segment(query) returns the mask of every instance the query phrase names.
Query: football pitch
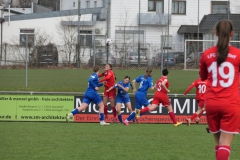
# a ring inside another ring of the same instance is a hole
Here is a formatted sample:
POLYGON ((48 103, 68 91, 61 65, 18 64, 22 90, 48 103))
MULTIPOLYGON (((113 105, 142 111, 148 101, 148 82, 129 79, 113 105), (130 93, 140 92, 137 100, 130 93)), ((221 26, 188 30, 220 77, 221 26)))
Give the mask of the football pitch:
MULTIPOLYGON (((25 69, 0 69, 0 91, 25 91, 48 92, 85 92, 88 84, 87 81, 89 77, 92 73, 92 69, 29 69, 27 73, 27 87, 26 84, 26 73, 25 69)), ((170 85, 169 89, 171 94, 183 94, 186 89, 194 80, 198 78, 198 70, 169 70, 169 77, 170 85)), ((114 69, 115 74, 117 78, 116 82, 123 80, 126 75, 130 76, 132 80, 145 73, 145 69, 123 69, 114 69)), ((160 69, 154 68, 152 74, 153 82, 155 83, 161 75, 160 69)), ((104 87, 100 87, 99 92, 103 92, 104 87)), ((189 93, 195 93, 195 90, 193 90, 189 93)), ((153 91, 149 90, 149 93, 153 93, 153 91)), ((101 72, 104 71, 102 67, 101 72)), ((130 89, 130 93, 132 92, 130 89)))
MULTIPOLYGON (((204 159, 206 160, 215 159, 214 150, 214 143, 213 136, 205 131, 206 125, 196 124, 190 126, 182 125, 178 127, 174 127, 173 124, 130 124, 128 127, 120 124, 111 124, 108 126, 101 126, 97 123, 62 123, 40 122, 0 122, 0 135, 1 139, 0 144, 0 160, 11 160, 15 159, 22 160, 34 159, 45 160, 50 160, 54 159, 59 160, 74 159, 87 160, 110 160, 114 159, 135 160, 151 160, 155 159, 162 160, 189 160, 204 159)), ((237 135, 233 141, 230 159, 233 160, 239 160, 239 152, 240 140, 237 135)))

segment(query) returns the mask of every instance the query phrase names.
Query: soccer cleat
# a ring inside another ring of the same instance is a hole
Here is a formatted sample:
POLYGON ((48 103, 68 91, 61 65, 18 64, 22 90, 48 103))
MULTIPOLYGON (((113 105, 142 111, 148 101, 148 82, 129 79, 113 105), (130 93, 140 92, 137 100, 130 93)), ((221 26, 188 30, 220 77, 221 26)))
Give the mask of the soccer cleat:
POLYGON ((106 126, 110 124, 111 123, 107 123, 104 121, 100 121, 100 125, 102 126, 106 126))
POLYGON ((136 121, 140 116, 140 110, 138 109, 136 109, 136 113, 135 117, 136 121))
POLYGON ((73 117, 71 115, 73 114, 69 113, 67 114, 66 115, 66 122, 70 122, 68 121, 73 117))
POLYGON ((195 120, 196 124, 199 124, 200 118, 199 117, 195 120))
POLYGON ((126 121, 124 121, 123 124, 127 126, 129 126, 129 123, 126 121))
POLYGON ((177 127, 183 123, 181 122, 177 122, 177 123, 173 125, 176 127, 177 127))
POLYGON ((207 133, 210 133, 209 128, 206 128, 207 133))
POLYGON ((188 118, 186 120, 188 126, 190 126, 191 122, 191 120, 192 119, 188 118))

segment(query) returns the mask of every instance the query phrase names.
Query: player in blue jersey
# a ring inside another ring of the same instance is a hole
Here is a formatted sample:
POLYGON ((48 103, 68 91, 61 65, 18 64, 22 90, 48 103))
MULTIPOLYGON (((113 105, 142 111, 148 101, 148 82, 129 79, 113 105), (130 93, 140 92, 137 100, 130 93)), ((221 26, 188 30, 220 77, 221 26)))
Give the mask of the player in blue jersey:
POLYGON ((149 87, 150 88, 153 90, 154 90, 153 81, 151 76, 152 70, 151 68, 147 68, 146 73, 145 75, 142 75, 138 77, 132 81, 133 89, 134 94, 135 92, 136 106, 135 111, 132 112, 129 116, 123 123, 127 126, 129 125, 129 121, 130 121, 135 118, 136 114, 136 112, 138 113, 142 107, 142 106, 146 107, 150 105, 146 97, 148 92, 149 87), (139 87, 137 92, 136 93, 136 88, 135 84, 138 83, 139 83, 139 87))
POLYGON ((122 103, 124 103, 127 107, 130 113, 132 112, 132 109, 130 99, 128 94, 129 88, 131 84, 130 82, 130 78, 129 76, 125 76, 124 80, 117 83, 113 86, 108 89, 107 92, 108 92, 114 88, 117 88, 118 90, 116 102, 116 107, 119 121, 121 122, 119 123, 123 123, 122 119, 121 110, 122 103))
POLYGON ((66 116, 66 121, 68 122, 73 116, 79 112, 84 111, 88 106, 91 102, 92 101, 99 106, 99 113, 100 121, 100 125, 109 125, 109 123, 106 123, 104 120, 104 106, 102 100, 97 91, 98 91, 99 87, 103 85, 103 83, 99 83, 98 72, 99 74, 99 66, 94 66, 93 68, 93 72, 91 76, 89 77, 88 82, 88 87, 84 95, 84 97, 80 107, 76 108, 70 113, 69 112, 66 116))

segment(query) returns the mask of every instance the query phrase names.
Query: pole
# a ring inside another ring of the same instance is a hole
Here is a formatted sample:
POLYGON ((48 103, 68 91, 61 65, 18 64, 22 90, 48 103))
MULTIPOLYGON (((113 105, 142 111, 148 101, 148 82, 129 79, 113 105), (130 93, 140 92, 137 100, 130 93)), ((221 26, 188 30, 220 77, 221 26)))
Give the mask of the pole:
MULTIPOLYGON (((108 2, 108 6, 107 4, 108 8, 107 13, 107 23, 106 21, 107 25, 107 30, 106 32, 107 36, 106 34, 107 38, 106 36, 107 40, 109 37, 109 32, 108 34, 109 30, 109 19, 110 5, 110 0, 108 2)), ((106 63, 108 63, 109 57, 109 43, 106 43, 106 50, 107 56, 106 63)), ((106 8, 106 4, 104 5, 106 8)), ((103 2, 106 3, 105 1, 103 2)))
MULTIPOLYGON (((197 38, 199 41, 199 0, 198 1, 198 31, 197 38)), ((199 42, 198 40, 197 47, 197 55, 199 51, 199 42)))
POLYGON ((3 42, 3 21, 4 23, 3 15, 4 11, 2 7, 1 13, 2 11, 1 16, 1 50, 0 61, 0 66, 1 64, 2 58, 2 54, 3 48, 2 50, 3 46, 2 47, 3 43, 2 40, 3 42))
POLYGON ((28 36, 26 33, 26 49, 25 53, 26 65, 26 88, 28 85, 28 36))
POLYGON ((139 21, 138 28, 138 67, 140 67, 140 12, 141 0, 139 0, 139 12, 138 17, 139 21))
POLYGON ((167 68, 168 66, 168 55, 169 41, 169 37, 170 39, 169 34, 169 30, 170 16, 170 0, 168 0, 168 40, 167 45, 168 43, 167 50, 167 68))
POLYGON ((229 21, 229 13, 230 11, 229 6, 229 2, 230 4, 229 0, 228 1, 228 12, 227 10, 228 18, 229 21))
POLYGON ((80 0, 78 0, 78 33, 77 31, 78 35, 78 39, 77 52, 77 67, 80 68, 80 16, 81 18, 80 9, 80 4, 81 6, 80 0))

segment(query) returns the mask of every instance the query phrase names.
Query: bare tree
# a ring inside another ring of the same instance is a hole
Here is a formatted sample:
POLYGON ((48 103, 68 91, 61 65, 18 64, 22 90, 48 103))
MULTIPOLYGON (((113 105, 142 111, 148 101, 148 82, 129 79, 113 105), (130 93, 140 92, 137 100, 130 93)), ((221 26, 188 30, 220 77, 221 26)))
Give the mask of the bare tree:
POLYGON ((64 49, 63 49, 66 54, 66 60, 69 67, 71 63, 71 56, 76 52, 77 40, 77 32, 78 34, 76 27, 73 25, 74 17, 69 17, 71 16, 63 18, 62 19, 59 24, 59 25, 56 26, 57 32, 60 37, 60 38, 63 42, 64 49))
POLYGON ((34 2, 34 0, 19 0, 19 4, 21 8, 25 8, 30 7, 32 2, 34 2))

